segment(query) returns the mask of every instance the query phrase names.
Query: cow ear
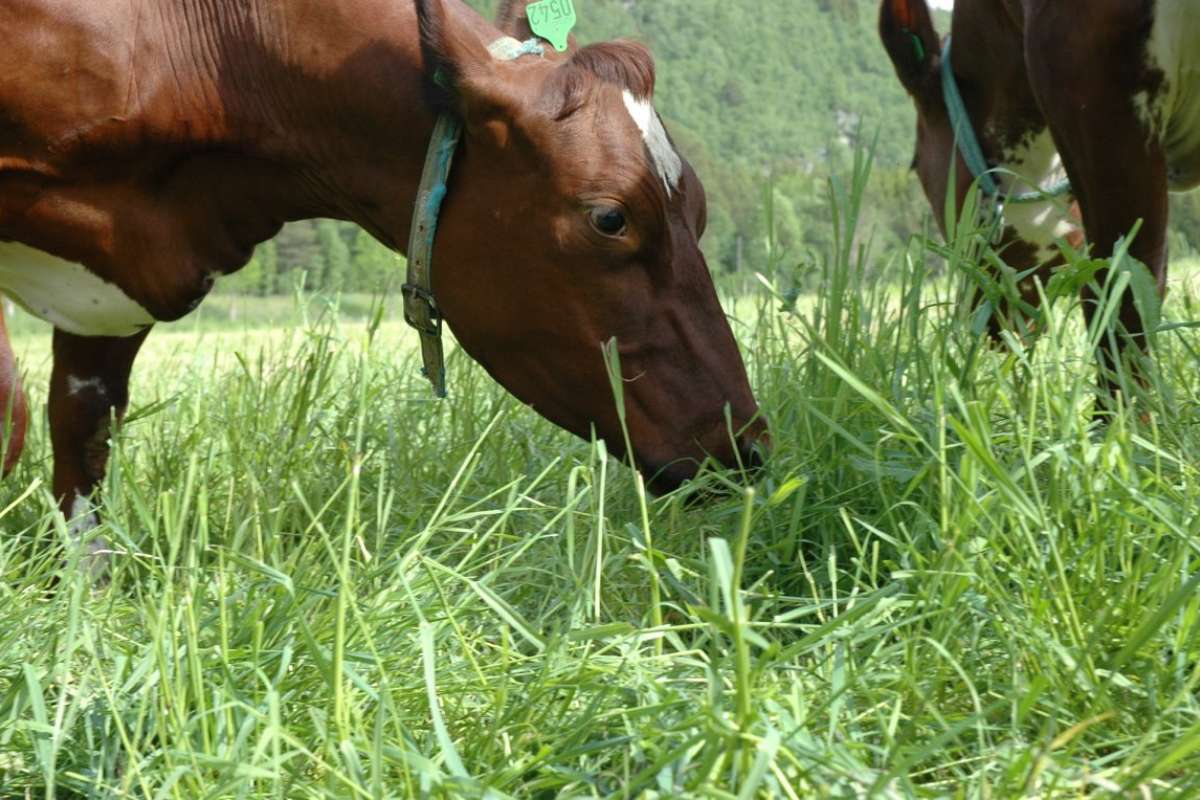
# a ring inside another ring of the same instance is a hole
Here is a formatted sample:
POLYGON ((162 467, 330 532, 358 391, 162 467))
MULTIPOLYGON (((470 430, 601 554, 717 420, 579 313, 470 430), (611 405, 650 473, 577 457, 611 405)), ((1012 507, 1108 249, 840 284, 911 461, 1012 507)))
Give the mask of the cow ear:
POLYGON ((504 109, 516 103, 513 89, 509 86, 502 66, 489 51, 488 44, 480 39, 476 26, 465 24, 452 18, 445 0, 416 0, 421 49, 428 96, 432 105, 440 111, 451 111, 469 118, 476 111, 504 109))
POLYGON ((936 71, 941 49, 940 40, 933 24, 931 14, 926 0, 882 0, 879 26, 881 39, 895 67, 898 77, 910 94, 919 95, 927 84, 927 78, 936 71))
MULTIPOLYGON (((538 0, 502 0, 496 16, 496 26, 505 33, 519 40, 524 41, 535 37, 529 21, 527 8, 538 0)), ((548 57, 568 57, 575 52, 578 47, 576 37, 572 34, 568 39, 568 47, 565 53, 559 54, 551 47, 546 48, 548 57)))

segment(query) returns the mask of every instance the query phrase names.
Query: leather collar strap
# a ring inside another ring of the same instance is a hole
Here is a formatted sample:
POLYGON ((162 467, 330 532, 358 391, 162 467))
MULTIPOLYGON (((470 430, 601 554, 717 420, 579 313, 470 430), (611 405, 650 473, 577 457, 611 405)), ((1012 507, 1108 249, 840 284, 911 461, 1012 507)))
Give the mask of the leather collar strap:
MULTIPOLYGON (((406 322, 418 331, 420 336, 424 375, 431 381, 436 397, 443 398, 447 395, 444 351, 442 337, 443 319, 433 292, 432 279, 432 258, 440 211, 447 191, 447 183, 455 153, 462 137, 462 121, 448 114, 441 114, 436 121, 426 159, 414 210, 407 256, 407 280, 402 289, 406 322)), ((511 61, 525 55, 544 55, 544 48, 536 38, 522 43, 510 37, 503 37, 489 46, 489 51, 496 60, 511 61)))
POLYGON ((1071 193, 1071 184, 1066 178, 1049 187, 1036 189, 1030 192, 1004 195, 993 174, 994 170, 988 165, 958 86, 951 60, 951 37, 947 36, 943 50, 941 66, 943 96, 960 153, 969 170, 986 196, 1000 199, 1005 203, 1029 203, 1043 201, 1071 193))

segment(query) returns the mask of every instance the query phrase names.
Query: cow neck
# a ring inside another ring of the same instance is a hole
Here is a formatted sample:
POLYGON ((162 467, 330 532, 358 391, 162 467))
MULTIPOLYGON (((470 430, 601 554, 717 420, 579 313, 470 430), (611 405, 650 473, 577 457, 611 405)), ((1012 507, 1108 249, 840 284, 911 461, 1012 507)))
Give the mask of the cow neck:
MULTIPOLYGON (((407 257, 407 278, 402 290, 405 321, 419 333, 422 351, 423 373, 430 380, 436 397, 443 398, 447 395, 444 349, 442 336, 443 318, 433 291, 433 252, 441 208, 447 192, 447 184, 455 154, 462 137, 463 124, 457 116, 443 113, 436 120, 426 157, 413 214, 407 257)), ((544 47, 537 38, 522 42, 510 37, 501 37, 488 48, 495 60, 512 61, 526 55, 544 56, 544 47)))
POLYGON ((941 67, 943 96, 959 152, 972 175, 986 196, 1007 204, 1019 204, 1040 202, 1070 194, 1072 189, 1069 179, 1063 179, 1050 186, 1027 192, 1004 195, 993 174, 997 170, 989 166, 984 154, 976 131, 966 107, 954 72, 951 55, 952 36, 947 36, 943 49, 941 67))

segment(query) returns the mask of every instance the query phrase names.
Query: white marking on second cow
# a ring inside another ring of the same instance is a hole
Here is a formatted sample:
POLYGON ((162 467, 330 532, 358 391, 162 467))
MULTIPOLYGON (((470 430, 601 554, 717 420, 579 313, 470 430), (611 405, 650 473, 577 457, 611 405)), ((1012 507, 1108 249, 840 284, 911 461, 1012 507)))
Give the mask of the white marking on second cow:
POLYGON ((1184 191, 1200 185, 1200 16, 1197 12, 1195 0, 1158 0, 1154 5, 1154 22, 1146 53, 1148 67, 1161 73, 1164 82, 1153 95, 1143 92, 1132 99, 1135 110, 1143 124, 1162 143, 1168 162, 1168 179, 1173 190, 1184 191))
POLYGON ((145 308, 125 294, 119 286, 102 279, 82 265, 67 261, 19 243, 0 241, 0 291, 32 314, 69 333, 84 336, 129 336, 154 323, 154 318, 145 308))
POLYGON ((630 115, 642 134, 655 169, 667 188, 668 196, 678 187, 683 170, 682 159, 672 145, 660 118, 649 99, 635 97, 628 89, 623 94, 624 103, 630 115))
MULTIPOLYGON (((1057 241, 1079 230, 1079 225, 1069 215, 1068 211, 1071 201, 1068 196, 1023 203, 1012 203, 1004 205, 1004 220, 1015 229, 1020 239, 1036 247, 1038 262, 1043 263, 1057 255, 1057 241)), ((1026 193, 1051 187, 1067 177, 1049 130, 1042 130, 1020 145, 1004 152, 1002 168, 1013 173, 1013 177, 1000 174, 1001 195, 1026 193)))

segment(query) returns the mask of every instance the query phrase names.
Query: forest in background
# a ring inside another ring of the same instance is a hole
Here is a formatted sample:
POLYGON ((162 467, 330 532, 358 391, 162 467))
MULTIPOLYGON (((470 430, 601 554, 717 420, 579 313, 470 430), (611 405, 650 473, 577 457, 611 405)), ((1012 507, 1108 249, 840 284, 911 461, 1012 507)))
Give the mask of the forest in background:
MULTIPOLYGON (((848 173, 856 148, 874 148, 875 162, 860 228, 882 248, 891 248, 922 229, 929 211, 910 169, 916 115, 894 76, 876 33, 876 0, 576 0, 580 21, 576 32, 581 44, 630 37, 650 45, 658 66, 656 104, 681 152, 695 165, 710 198, 709 228, 703 244, 714 273, 748 276, 767 265, 769 240, 787 262, 804 266, 828 251, 833 231, 827 201, 830 177, 848 173), (774 237, 768 236, 768 218, 773 222, 774 237)), ((335 291, 377 291, 398 277, 397 257, 352 224, 323 220, 294 223, 258 250, 248 268, 222 282, 224 291, 254 294, 290 293, 302 273, 307 288, 335 291)), ((1172 254, 1189 256, 1200 246, 1200 194, 1174 197, 1172 254)), ((467 0, 485 15, 492 16, 498 0, 467 0)), ((940 30, 948 29, 950 14, 936 13, 940 30)))

